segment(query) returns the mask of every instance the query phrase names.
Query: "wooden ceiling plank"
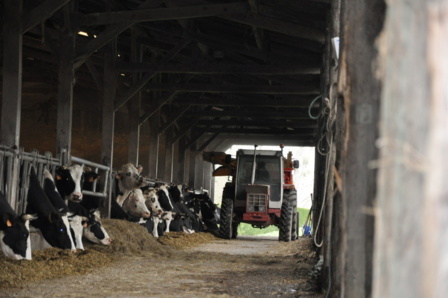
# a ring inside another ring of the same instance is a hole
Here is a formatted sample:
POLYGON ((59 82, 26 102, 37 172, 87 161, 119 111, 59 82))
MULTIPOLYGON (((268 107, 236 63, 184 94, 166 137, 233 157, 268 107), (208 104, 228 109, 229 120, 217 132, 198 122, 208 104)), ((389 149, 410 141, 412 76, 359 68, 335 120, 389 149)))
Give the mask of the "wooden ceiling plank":
POLYGON ((170 7, 166 8, 144 9, 129 11, 110 12, 86 14, 82 19, 82 25, 86 26, 99 25, 122 23, 126 23, 130 20, 136 23, 141 22, 173 20, 215 16, 220 15, 240 13, 246 13, 249 7, 247 3, 236 2, 234 3, 202 5, 197 5, 186 7, 170 7))
POLYGON ((181 97, 177 97, 174 103, 180 105, 194 105, 198 106, 209 105, 221 107, 239 106, 240 107, 252 106, 263 107, 293 108, 302 107, 308 107, 312 101, 314 97, 307 95, 296 95, 292 98, 274 97, 260 95, 252 96, 248 95, 244 96, 230 95, 232 96, 208 96, 204 95, 200 97, 189 97, 185 96, 181 97))
POLYGON ((219 16, 222 18, 239 23, 245 24, 251 26, 256 26, 256 27, 272 31, 296 37, 310 40, 318 42, 322 44, 325 40, 325 35, 322 31, 286 22, 276 19, 271 18, 263 17, 259 15, 255 16, 252 14, 247 14, 243 15, 242 14, 238 15, 229 15, 219 16))
POLYGON ((29 12, 24 14, 22 18, 23 19, 22 28, 22 34, 28 31, 40 23, 51 17, 54 13, 71 1, 72 0, 47 0, 33 9, 29 12))
POLYGON ((289 64, 287 65, 257 65, 225 64, 210 63, 208 64, 165 64, 161 63, 157 64, 147 63, 121 63, 116 66, 118 72, 147 72, 170 73, 208 74, 243 74, 266 75, 292 75, 315 74, 320 74, 320 65, 289 64))
POLYGON ((139 123, 142 124, 152 116, 158 111, 162 108, 162 106, 169 102, 176 94, 178 92, 174 91, 173 91, 162 100, 161 100, 159 104, 155 106, 148 112, 141 116, 140 117, 139 123))
POLYGON ((206 128, 206 133, 217 133, 217 132, 221 133, 242 134, 246 133, 247 134, 267 134, 290 135, 294 135, 303 137, 304 136, 315 136, 315 130, 313 129, 284 130, 272 129, 259 129, 237 128, 206 128))
MULTIPOLYGON (((81 65, 95 52, 102 48, 112 40, 134 24, 136 22, 129 22, 130 18, 125 22, 121 23, 109 27, 101 33, 97 34, 97 38, 94 39, 79 49, 74 65, 76 69, 81 65)), ((157 7, 164 1, 160 0, 147 0, 138 7, 141 8, 148 8, 157 7)))
MULTIPOLYGON (((252 26, 252 30, 254 34, 254 36, 257 46, 260 50, 263 50, 264 48, 264 42, 265 42, 264 38, 264 34, 263 30, 255 26, 252 26)), ((259 13, 257 0, 248 0, 250 7, 251 11, 254 15, 258 15, 258 13, 259 13)))
POLYGON ((247 46, 240 43, 234 42, 227 40, 225 41, 218 37, 208 35, 196 32, 190 30, 185 34, 190 38, 198 42, 205 44, 210 47, 220 49, 225 51, 229 51, 239 53, 251 57, 266 61, 268 56, 266 52, 254 47, 247 46))
MULTIPOLYGON (((138 92, 153 78, 157 71, 148 71, 145 75, 128 90, 121 98, 117 100, 115 107, 116 111, 138 92)), ((171 49, 161 60, 162 63, 166 63, 176 56, 191 40, 181 40, 178 44, 171 49)))
POLYGON ((218 93, 243 93, 266 94, 319 94, 319 85, 308 82, 304 85, 283 85, 279 86, 257 85, 252 85, 218 84, 214 85, 210 84, 196 84, 192 83, 186 84, 176 84, 162 83, 160 84, 152 83, 145 86, 151 90, 168 90, 182 92, 195 92, 218 93))
MULTIPOLYGON (((309 120, 310 118, 308 113, 308 109, 289 109, 286 111, 251 111, 239 109, 240 110, 226 110, 220 111, 210 110, 203 114, 204 116, 213 117, 236 117, 245 118, 278 119, 282 119, 289 120, 298 119, 309 120)), ((198 117, 200 116, 198 113, 198 117)))
POLYGON ((223 126, 232 126, 230 125, 239 126, 252 126, 257 127, 255 126, 268 127, 280 127, 303 128, 313 128, 317 127, 317 122, 313 120, 296 120, 288 122, 283 120, 279 120, 271 119, 273 120, 260 119, 256 118, 252 120, 230 119, 232 120, 208 120, 202 119, 198 121, 198 126, 208 126, 212 125, 223 126))
POLYGON ((187 112, 190 107, 191 106, 187 106, 180 110, 174 115, 170 115, 169 119, 164 123, 161 125, 164 126, 160 128, 159 132, 161 133, 165 131, 175 123, 187 112))

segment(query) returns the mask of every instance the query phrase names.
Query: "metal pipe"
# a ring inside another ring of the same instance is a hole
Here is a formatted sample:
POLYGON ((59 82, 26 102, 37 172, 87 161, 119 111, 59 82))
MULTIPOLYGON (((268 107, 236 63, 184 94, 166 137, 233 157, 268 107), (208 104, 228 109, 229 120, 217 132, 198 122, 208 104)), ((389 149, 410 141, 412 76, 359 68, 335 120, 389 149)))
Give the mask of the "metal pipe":
POLYGON ((254 155, 252 169, 251 184, 253 185, 255 180, 256 168, 256 149, 258 146, 259 145, 254 145, 254 155))

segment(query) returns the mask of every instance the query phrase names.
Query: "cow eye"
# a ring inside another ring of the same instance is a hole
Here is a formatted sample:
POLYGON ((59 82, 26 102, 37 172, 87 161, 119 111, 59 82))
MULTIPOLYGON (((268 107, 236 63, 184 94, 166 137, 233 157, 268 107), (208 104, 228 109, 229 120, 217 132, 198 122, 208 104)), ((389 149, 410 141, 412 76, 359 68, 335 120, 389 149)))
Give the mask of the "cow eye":
POLYGON ((23 233, 22 236, 23 238, 27 238, 28 237, 27 233, 23 233))
POLYGON ((64 232, 66 230, 64 228, 60 228, 59 230, 60 232, 64 232))

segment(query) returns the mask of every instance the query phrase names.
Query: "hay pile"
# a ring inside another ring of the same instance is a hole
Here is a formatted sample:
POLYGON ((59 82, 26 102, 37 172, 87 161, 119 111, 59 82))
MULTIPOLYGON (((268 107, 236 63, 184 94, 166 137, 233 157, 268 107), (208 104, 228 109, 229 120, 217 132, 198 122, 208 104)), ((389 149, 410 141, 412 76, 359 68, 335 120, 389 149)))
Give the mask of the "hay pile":
POLYGON ((221 239, 216 237, 210 233, 198 233, 188 234, 181 232, 170 232, 165 234, 159 238, 159 242, 165 245, 178 249, 190 248, 193 247, 216 240, 221 239))
POLYGON ((102 252, 117 255, 125 254, 138 255, 154 254, 168 256, 173 252, 170 248, 163 247, 145 228, 135 223, 128 222, 123 220, 111 219, 103 219, 102 223, 112 240, 112 245, 106 246, 86 243, 86 249, 93 249, 102 252))
POLYGON ((115 259, 124 255, 140 255, 157 253, 159 255, 167 255, 171 253, 171 249, 164 247, 153 237, 148 233, 146 229, 137 224, 121 220, 104 219, 102 222, 112 240, 111 246, 106 246, 95 244, 89 244, 87 240, 84 242, 85 246, 85 251, 78 250, 75 254, 69 250, 63 250, 56 248, 51 248, 32 251, 33 260, 29 261, 24 260, 20 261, 11 260, 5 257, 0 252, 0 288, 7 288, 24 286, 24 282, 35 281, 60 277, 71 275, 79 275, 86 274, 96 269, 109 264, 115 259))
POLYGON ((33 251, 33 261, 24 260, 18 261, 6 258, 1 253, 0 258, 0 288, 22 287, 25 282, 62 277, 68 275, 80 275, 88 273, 97 268, 109 264, 113 259, 106 254, 96 251, 79 251, 74 253, 69 250, 63 250, 56 248, 48 248, 48 249, 33 251))
POLYGON ((113 261, 125 255, 134 255, 151 257, 155 255, 169 257, 178 249, 195 246, 218 239, 208 233, 198 233, 190 234, 171 232, 164 235, 157 240, 143 227, 135 223, 128 222, 123 220, 103 219, 102 223, 112 240, 112 245, 106 246, 84 242, 85 251, 79 250, 75 253, 68 250, 63 250, 56 248, 51 248, 32 251, 33 260, 29 261, 24 260, 20 261, 12 260, 5 257, 0 252, 0 288, 22 287, 27 282, 56 278, 71 275, 82 275, 109 264, 113 261))

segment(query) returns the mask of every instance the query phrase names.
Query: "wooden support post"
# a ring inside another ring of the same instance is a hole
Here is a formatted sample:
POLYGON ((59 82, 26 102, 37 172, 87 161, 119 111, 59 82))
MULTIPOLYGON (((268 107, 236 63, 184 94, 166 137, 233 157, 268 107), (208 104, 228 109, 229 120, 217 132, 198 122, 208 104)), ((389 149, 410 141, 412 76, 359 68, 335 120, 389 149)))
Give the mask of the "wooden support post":
MULTIPOLYGON (((376 194, 376 170, 368 166, 370 162, 378 159, 378 150, 374 145, 378 140, 379 107, 381 92, 381 83, 378 78, 375 62, 378 56, 375 42, 382 28, 385 12, 385 4, 383 0, 361 0, 356 2, 344 0, 341 8, 344 12, 342 23, 343 33, 339 81, 339 91, 344 104, 346 113, 344 117, 347 125, 342 135, 341 169, 342 191, 345 213, 345 221, 341 222, 343 233, 341 237, 342 245, 340 250, 344 255, 341 297, 370 297, 372 288, 372 275, 374 218, 371 212, 376 194), (351 30, 354 24, 358 24, 356 30, 351 30), (359 25, 359 19, 364 21, 359 25)), ((400 296, 407 297, 406 293, 402 292, 400 296)))
POLYGON ((158 165, 159 159, 158 161, 159 151, 159 132, 160 116, 160 112, 156 112, 150 119, 150 132, 149 136, 150 140, 149 155, 148 176, 151 178, 158 178, 158 165))
MULTIPOLYGON (((195 150, 196 154, 195 155, 195 169, 194 174, 195 172, 194 182, 195 188, 205 187, 204 186, 204 162, 202 156, 202 152, 198 150, 196 146, 195 150)), ((204 137, 200 137, 196 143, 196 144, 200 144, 203 143, 206 138, 204 137)))
MULTIPOLYGON (((139 119, 141 108, 141 93, 137 92, 131 99, 128 103, 129 118, 129 135, 128 158, 128 162, 138 165, 139 161, 140 127, 140 123, 139 119)), ((135 29, 131 29, 131 62, 141 62, 142 57, 140 47, 137 43, 136 40, 138 36, 138 33, 135 29)), ((141 74, 133 74, 133 80, 135 84, 140 78, 141 74)))
POLYGON ((167 150, 166 145, 166 133, 161 133, 163 134, 159 134, 159 138, 158 157, 157 178, 166 181, 166 173, 165 169, 166 157, 165 151, 167 150))
POLYGON ((56 129, 57 133, 57 153, 62 154, 62 161, 64 164, 68 164, 70 160, 71 148, 73 108, 73 89, 75 78, 75 71, 73 62, 75 55, 75 34, 68 28, 61 32, 59 40, 60 41, 59 52, 58 88, 57 99, 57 125, 56 129))
POLYGON ((170 128, 164 133, 165 137, 165 153, 164 151, 165 159, 165 163, 164 168, 165 176, 164 180, 170 182, 172 182, 173 178, 172 176, 173 168, 173 145, 172 141, 173 137, 173 133, 172 128, 170 128))
POLYGON ((209 194, 210 195, 211 195, 210 190, 211 192, 211 182, 212 178, 211 173, 212 171, 211 166, 212 164, 208 162, 203 161, 202 158, 202 154, 198 154, 202 161, 203 171, 202 169, 203 175, 203 188, 207 190, 209 194))
POLYGON ((196 151, 191 149, 187 149, 188 159, 188 185, 192 187, 195 187, 195 176, 196 156, 196 151))
MULTIPOLYGON (((3 6, 4 6, 3 41, 3 75, 2 104, 0 140, 1 144, 18 150, 20 143, 21 100, 22 96, 22 41, 21 26, 22 0, 5 0, 3 6)), ((16 204, 17 192, 17 186, 19 174, 19 167, 18 160, 14 158, 12 166, 12 172, 11 183, 7 187, 8 191, 5 195, 13 208, 16 204)))
POLYGON ((188 181, 184 178, 186 177, 185 173, 186 165, 187 167, 186 160, 186 152, 187 150, 185 137, 181 137, 177 142, 178 150, 178 156, 177 165, 176 167, 177 171, 175 171, 176 175, 176 180, 180 183, 185 183, 188 181))
POLYGON ((448 257, 447 253, 448 241, 447 177, 448 163, 447 154, 448 146, 447 123, 448 91, 448 60, 447 56, 448 16, 448 0, 433 1, 419 0, 406 1, 400 0, 387 3, 387 17, 380 45, 383 86, 381 105, 380 139, 376 142, 380 148, 380 156, 373 165, 378 167, 378 189, 376 205, 374 210, 377 220, 375 236, 374 283, 373 297, 445 297, 448 292, 448 257))
MULTIPOLYGON (((116 92, 117 74, 112 71, 116 55, 116 40, 113 40, 106 48, 104 60, 103 88, 102 119, 102 124, 101 155, 103 164, 113 167, 114 139, 115 117, 114 101, 116 96, 116 92)), ((110 207, 111 193, 110 193, 102 209, 100 210, 103 216, 110 217, 110 207)))
POLYGON ((128 157, 128 161, 136 165, 138 164, 139 160, 139 151, 140 125, 138 116, 140 112, 140 93, 131 99, 128 103, 129 111, 129 134, 128 157))
POLYGON ((180 165, 179 160, 179 142, 177 141, 172 143, 173 156, 172 165, 171 181, 177 184, 182 183, 182 180, 179 179, 179 169, 180 165))

